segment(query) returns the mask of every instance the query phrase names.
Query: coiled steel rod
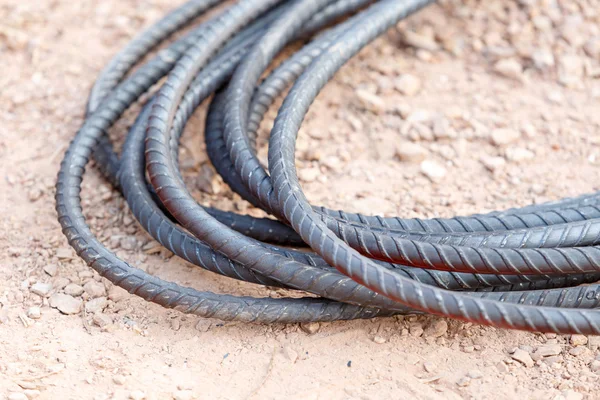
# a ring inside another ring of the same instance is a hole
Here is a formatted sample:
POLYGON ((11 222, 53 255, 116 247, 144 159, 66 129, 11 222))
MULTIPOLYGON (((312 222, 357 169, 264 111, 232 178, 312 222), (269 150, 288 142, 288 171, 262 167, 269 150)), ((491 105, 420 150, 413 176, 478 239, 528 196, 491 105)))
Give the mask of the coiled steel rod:
POLYGON ((88 99, 85 121, 66 152, 57 180, 56 203, 59 220, 70 244, 91 267, 113 283, 151 302, 205 317, 265 323, 327 321, 423 312, 499 327, 546 332, 600 334, 599 296, 600 264, 600 196, 595 194, 487 214, 428 220, 366 216, 309 205, 295 172, 295 141, 306 112, 322 88, 351 57, 395 24, 433 2, 428 0, 240 0, 235 3, 210 0, 191 0, 142 33, 111 61, 99 77, 88 99), (96 239, 84 220, 80 198, 82 177, 92 156, 107 179, 122 193, 137 221, 155 240, 186 261, 224 276, 257 284, 301 290, 317 296, 285 299, 240 297, 203 292, 159 279, 122 261, 96 239), (225 182, 244 199, 277 218, 257 218, 200 206, 188 192, 179 169, 179 142, 187 121, 200 104, 212 96, 204 131, 209 158, 225 182), (106 133, 131 105, 162 79, 160 87, 150 94, 118 155, 106 133), (280 95, 285 97, 269 137, 269 164, 266 170, 256 156, 256 134, 266 112, 280 95), (209 10, 219 7, 218 12, 138 66, 156 47, 209 10), (307 43, 263 78, 278 54, 290 43, 301 40, 307 43), (308 246, 313 252, 293 249, 308 246))

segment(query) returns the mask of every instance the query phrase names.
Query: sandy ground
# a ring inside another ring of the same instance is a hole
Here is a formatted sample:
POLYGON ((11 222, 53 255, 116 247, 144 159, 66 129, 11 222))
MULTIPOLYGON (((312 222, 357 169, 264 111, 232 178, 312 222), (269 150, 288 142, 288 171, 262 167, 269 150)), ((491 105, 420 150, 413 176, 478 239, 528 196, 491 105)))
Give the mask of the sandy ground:
MULTIPOLYGON (((74 257, 56 223, 53 195, 57 168, 67 144, 81 124, 87 93, 101 67, 136 33, 174 6, 170 0, 30 1, 0 0, 0 212, 0 399, 266 399, 277 398, 302 399, 600 399, 599 338, 505 331, 427 317, 416 316, 304 326, 290 325, 259 326, 204 320, 154 306, 112 287, 74 257), (49 306, 49 296, 63 292, 86 303, 97 297, 95 310, 67 316, 49 306)), ((600 189, 600 114, 597 109, 600 92, 600 3, 596 0, 558 1, 547 0, 477 1, 447 1, 429 9, 380 38, 342 70, 314 104, 301 134, 298 163, 306 192, 313 203, 374 214, 429 217, 471 213, 544 201, 600 189)), ((211 275, 164 253, 139 229, 122 200, 92 168, 84 182, 84 207, 88 220, 103 242, 132 263, 162 277, 199 288, 241 294, 278 296, 285 294, 211 275)), ((204 204, 259 215, 225 187, 208 166, 202 139, 203 106, 186 132, 182 162, 191 192, 204 204)), ((134 116, 130 112, 113 133, 121 138, 134 116)))

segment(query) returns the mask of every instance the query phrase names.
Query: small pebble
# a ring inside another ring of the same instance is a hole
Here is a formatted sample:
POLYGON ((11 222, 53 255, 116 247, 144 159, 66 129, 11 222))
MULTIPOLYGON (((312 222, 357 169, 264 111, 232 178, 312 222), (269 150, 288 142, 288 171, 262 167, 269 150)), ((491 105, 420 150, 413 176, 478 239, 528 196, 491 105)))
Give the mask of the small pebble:
POLYGON ((468 372, 468 377, 472 379, 480 379, 483 377, 483 373, 481 371, 477 370, 472 370, 468 372))
POLYGON ((588 339, 587 336, 579 334, 575 334, 570 336, 570 343, 574 346, 580 346, 585 345, 588 343, 588 339))
POLYGON ((73 251, 69 248, 60 248, 56 250, 56 253, 55 253, 58 259, 63 260, 72 259, 73 257, 73 251))
POLYGON ((365 109, 372 112, 376 114, 381 114, 385 111, 386 105, 385 101, 380 97, 375 94, 368 91, 361 89, 356 90, 356 95, 365 109))
POLYGON ((421 163, 420 168, 422 173, 433 182, 438 182, 442 181, 447 174, 447 170, 443 166, 438 163, 434 161, 425 160, 421 163))
POLYGON ((378 344, 384 344, 386 341, 386 339, 380 336, 375 336, 373 339, 374 342, 378 344))
POLYGON ((299 356, 297 352, 290 347, 289 346, 285 346, 283 349, 283 353, 286 358, 293 364, 296 362, 299 356))
POLYGON ((403 142, 397 146, 396 153, 397 156, 400 161, 412 163, 420 163, 424 161, 427 155, 427 150, 420 145, 414 143, 408 142, 403 142))
POLYGON ((398 91, 404 95, 412 97, 416 95, 421 89, 421 80, 417 77, 413 75, 409 74, 403 74, 397 79, 395 83, 395 87, 398 91))
POLYGON ((30 400, 38 398, 41 394, 40 390, 34 389, 26 389, 28 390, 24 390, 23 392, 28 399, 30 400))
POLYGON ((461 378, 457 383, 458 386, 463 387, 469 386, 471 383, 471 378, 468 377, 468 376, 464 376, 466 377, 461 378))
POLYGON ((414 47, 418 49, 425 50, 431 52, 438 51, 439 47, 434 38, 420 34, 416 32, 410 31, 406 31, 403 36, 404 42, 408 45, 414 47))
POLYGON ((564 399, 565 400, 583 400, 584 398, 583 394, 577 392, 573 390, 567 390, 563 392, 562 391, 562 396, 564 399))
POLYGON ((521 162, 533 159, 536 156, 533 152, 527 149, 519 147, 514 147, 506 149, 506 156, 507 160, 518 163, 521 162))
POLYGON ((491 141, 493 145, 500 146, 504 146, 513 142, 517 141, 520 137, 520 133, 516 130, 505 128, 496 129, 492 132, 491 137, 491 141))
POLYGON ((448 329, 448 324, 446 320, 440 319, 433 322, 426 328, 424 332, 424 336, 438 338, 445 335, 448 329))
POLYGON ((416 337, 420 337, 423 335, 424 331, 424 330, 421 324, 420 323, 410 324, 410 332, 411 336, 416 337))
POLYGON ((119 244, 122 249, 127 251, 131 251, 136 249, 138 244, 136 238, 131 236, 128 236, 121 239, 119 244))
POLYGON ((528 367, 533 367, 535 363, 534 362, 529 353, 521 349, 517 349, 511 356, 511 358, 519 362, 528 367))
POLYGON ((39 319, 41 316, 41 312, 40 307, 36 306, 33 306, 29 308, 27 312, 27 316, 32 319, 39 319))
POLYGON ((64 289, 65 294, 67 294, 76 297, 80 296, 84 291, 83 287, 79 285, 73 283, 69 283, 64 289))
POLYGON ((109 325, 113 323, 112 319, 111 317, 101 313, 100 313, 93 315, 92 321, 95 325, 101 328, 102 328, 109 325))
POLYGON ((130 399, 135 400, 144 400, 146 397, 145 393, 142 391, 136 390, 131 392, 130 391, 129 397, 130 399))
POLYGON ((547 344, 539 347, 536 350, 533 354, 538 357, 541 358, 545 357, 558 355, 562 353, 562 348, 560 345, 556 344, 547 344))
POLYGON ((49 264, 44 267, 44 272, 46 272, 49 276, 53 277, 56 276, 58 269, 57 265, 55 264, 49 264))
POLYGON ((14 392, 9 394, 7 399, 10 400, 28 400, 27 396, 23 393, 18 392, 14 392))
POLYGON ((86 302, 85 307, 86 312, 92 314, 101 311, 107 306, 108 302, 106 297, 99 297, 93 299, 86 302))
POLYGON ((52 290, 53 289, 53 285, 49 283, 45 283, 39 282, 35 284, 30 288, 31 292, 38 295, 42 297, 47 297, 52 290))
POLYGON ((437 368, 436 364, 430 361, 426 361, 423 365, 425 371, 429 373, 430 373, 434 372, 437 368))
POLYGON ((503 167, 505 164, 506 166, 506 161, 503 157, 499 157, 487 156, 481 158, 481 162, 484 166, 487 169, 492 172, 496 171, 503 167))
POLYGON ((84 291, 92 298, 102 297, 106 296, 106 292, 105 288, 103 284, 94 280, 89 280, 83 287, 84 291))
POLYGON ((55 294, 49 298, 49 305, 54 308, 56 308, 61 312, 65 314, 76 314, 80 312, 82 307, 83 302, 79 299, 74 298, 71 296, 64 294, 55 294))
POLYGON ((523 76, 523 68, 521 64, 518 60, 514 59, 505 59, 497 62, 494 66, 494 71, 500 75, 512 79, 517 80, 521 80, 523 76))
POLYGON ((471 345, 467 345, 469 346, 464 346, 462 350, 464 351, 462 352, 469 353, 473 353, 475 349, 475 347, 471 345))
POLYGON ((503 362, 498 362, 496 365, 496 369, 501 373, 508 373, 509 371, 509 367, 503 362))
POLYGON ((129 293, 125 290, 117 286, 113 286, 109 289, 108 294, 108 298, 111 300, 116 303, 120 301, 129 297, 129 293))
POLYGON ((574 347, 569 350, 569 354, 576 357, 580 356, 589 351, 588 350, 586 347, 582 346, 576 346, 578 347, 574 347))
POLYGON ((308 334, 314 334, 318 332, 320 328, 320 323, 316 322, 312 322, 308 323, 301 323, 300 326, 301 330, 308 334))

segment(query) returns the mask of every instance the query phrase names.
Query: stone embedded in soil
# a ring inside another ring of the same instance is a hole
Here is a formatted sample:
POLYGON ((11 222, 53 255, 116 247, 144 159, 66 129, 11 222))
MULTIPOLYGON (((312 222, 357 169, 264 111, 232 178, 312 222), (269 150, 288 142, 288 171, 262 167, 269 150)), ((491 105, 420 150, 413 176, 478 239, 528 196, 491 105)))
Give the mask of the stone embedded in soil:
POLYGON ((586 345, 588 342, 588 338, 584 335, 579 334, 575 334, 570 336, 570 343, 575 346, 579 346, 586 345))
POLYGON ((7 398, 9 400, 28 400, 27 396, 23 393, 17 392, 12 392, 14 393, 10 393, 7 398))
POLYGON ((98 297, 86 302, 85 307, 86 312, 92 314, 101 311, 106 307, 108 302, 106 297, 98 297))
POLYGON ((77 299, 71 296, 64 294, 53 294, 49 299, 49 305, 53 308, 57 309, 64 314, 76 314, 80 312, 83 303, 81 299, 77 299))
POLYGON ((409 96, 415 96, 421 89, 421 80, 417 77, 411 74, 402 74, 395 82, 395 87, 398 91, 404 95, 409 96))
POLYGON ((600 371, 600 360, 595 360, 590 363, 590 368, 593 372, 597 372, 600 371))
POLYGON ((313 334, 318 332, 320 328, 320 323, 316 322, 311 322, 309 323, 302 323, 301 322, 300 327, 305 333, 309 334, 313 334))
POLYGON ((530 368, 534 366, 534 362, 529 353, 521 349, 517 349, 511 356, 511 358, 517 361, 530 368))
POLYGON ((103 284, 99 282, 92 280, 88 282, 83 286, 84 291, 92 298, 94 298, 106 296, 106 290, 103 284))
POLYGON ((42 297, 47 297, 52 290, 53 289, 53 285, 49 283, 45 283, 39 282, 35 284, 30 288, 31 292, 38 295, 42 297))
POLYGON ((424 161, 427 155, 427 150, 423 147, 417 144, 409 142, 402 142, 397 146, 396 153, 397 156, 400 161, 414 163, 419 163, 424 161))
POLYGON ((421 163, 420 168, 422 173, 433 182, 440 182, 447 174, 447 170, 441 165, 434 161, 426 160, 421 163))
POLYGON ((437 320, 433 322, 425 329, 424 334, 425 337, 431 337, 438 338, 443 336, 447 333, 448 329, 448 325, 447 321, 443 320, 437 320))
POLYGON ((504 146, 508 144, 512 143, 518 140, 521 136, 519 132, 515 130, 507 128, 502 128, 498 129, 495 129, 492 133, 490 138, 492 143, 497 146, 504 146))

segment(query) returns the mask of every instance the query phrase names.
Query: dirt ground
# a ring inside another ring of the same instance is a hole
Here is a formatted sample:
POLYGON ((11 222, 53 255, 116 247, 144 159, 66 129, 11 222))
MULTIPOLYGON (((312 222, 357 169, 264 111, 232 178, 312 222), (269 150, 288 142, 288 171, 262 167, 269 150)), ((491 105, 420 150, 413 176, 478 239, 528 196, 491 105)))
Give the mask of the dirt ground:
MULTIPOLYGON (((205 320, 160 308, 114 288, 75 257, 60 231, 54 209, 54 181, 63 152, 82 121, 87 94, 99 70, 133 35, 182 1, 154 0, 44 0, 30 1, 0 0, 0 214, 0 399, 336 399, 600 399, 600 338, 506 331, 435 318, 415 316, 303 326, 293 325, 260 326, 205 320), (82 312, 68 316, 49 306, 49 298, 61 292, 86 304, 82 312)), ((347 65, 319 97, 306 120, 299 143, 299 170, 306 191, 312 203, 373 214, 428 217, 483 212, 600 190, 600 2, 596 0, 559 1, 551 0, 442 1, 389 32, 347 65)), ((239 294, 280 296, 284 293, 214 276, 161 251, 136 224, 120 196, 91 168, 84 182, 83 204, 88 220, 103 242, 125 259, 154 274, 201 289, 239 294)), ((203 106, 187 130, 181 162, 192 193, 204 204, 260 215, 226 188, 208 165, 202 138, 203 106)), ((120 138, 135 115, 130 112, 113 132, 120 138)))

